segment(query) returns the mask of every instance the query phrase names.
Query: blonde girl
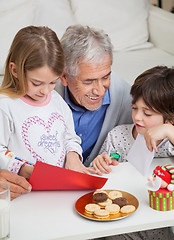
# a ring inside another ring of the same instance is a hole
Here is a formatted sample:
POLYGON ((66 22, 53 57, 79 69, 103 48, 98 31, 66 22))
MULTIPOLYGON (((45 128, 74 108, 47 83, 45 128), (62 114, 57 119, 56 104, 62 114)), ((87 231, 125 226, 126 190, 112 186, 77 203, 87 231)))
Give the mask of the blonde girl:
POLYGON ((84 167, 81 161, 82 157, 82 150, 80 144, 80 138, 75 134, 73 120, 71 111, 59 94, 53 90, 58 80, 64 69, 64 54, 60 43, 55 32, 47 27, 41 27, 29 26, 20 30, 14 38, 7 57, 5 68, 5 73, 0 91, 0 169, 7 169, 12 172, 28 178, 30 177, 33 170, 33 165, 38 161, 40 161, 57 166, 64 167, 83 172, 89 172, 90 170, 84 167))

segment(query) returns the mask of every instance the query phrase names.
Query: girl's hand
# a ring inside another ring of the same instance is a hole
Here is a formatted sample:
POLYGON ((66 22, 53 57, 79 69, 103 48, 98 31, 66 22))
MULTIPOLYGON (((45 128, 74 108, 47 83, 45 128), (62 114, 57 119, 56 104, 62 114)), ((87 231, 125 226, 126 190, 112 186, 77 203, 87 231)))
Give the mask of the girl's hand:
POLYGON ((23 164, 19 171, 19 175, 22 176, 27 179, 30 179, 32 173, 34 169, 34 166, 26 164, 23 164))
POLYGON ((84 173, 89 174, 93 173, 95 174, 97 173, 94 169, 85 167, 81 161, 78 154, 75 152, 68 152, 67 156, 66 157, 65 168, 68 169, 84 173))
POLYGON ((111 168, 108 166, 111 165, 115 166, 119 164, 118 161, 112 160, 108 154, 106 153, 102 153, 104 154, 99 155, 93 160, 92 165, 95 170, 96 170, 98 175, 102 175, 102 173, 109 173, 111 172, 111 168))
POLYGON ((152 153, 153 149, 157 152, 158 151, 157 147, 160 142, 164 139, 168 137, 171 142, 172 142, 172 140, 174 132, 174 127, 173 125, 169 123, 170 124, 165 124, 150 128, 151 129, 148 129, 144 135, 144 136, 148 150, 149 149, 152 153))

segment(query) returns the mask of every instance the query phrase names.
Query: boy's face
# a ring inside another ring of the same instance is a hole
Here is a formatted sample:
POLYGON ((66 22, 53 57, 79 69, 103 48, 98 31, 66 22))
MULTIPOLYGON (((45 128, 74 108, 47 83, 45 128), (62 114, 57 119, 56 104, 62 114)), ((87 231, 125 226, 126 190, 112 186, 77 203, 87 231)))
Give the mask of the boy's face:
POLYGON ((46 100, 48 95, 54 88, 58 80, 59 76, 52 71, 48 66, 43 66, 43 67, 35 69, 30 71, 26 71, 27 90, 25 97, 31 101, 38 102, 36 103, 41 103, 45 101, 46 100))
POLYGON ((133 104, 132 111, 132 118, 136 128, 137 133, 144 135, 145 131, 149 128, 154 127, 159 125, 164 124, 164 119, 161 113, 159 113, 155 112, 150 109, 149 109, 142 98, 140 98, 135 102, 137 103, 133 104))

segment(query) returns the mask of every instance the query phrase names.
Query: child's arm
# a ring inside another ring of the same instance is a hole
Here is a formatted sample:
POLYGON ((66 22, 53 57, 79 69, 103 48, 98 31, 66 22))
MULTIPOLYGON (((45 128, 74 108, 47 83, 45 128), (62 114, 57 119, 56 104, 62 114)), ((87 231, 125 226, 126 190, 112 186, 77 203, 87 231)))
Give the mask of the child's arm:
POLYGON ((150 151, 153 151, 153 148, 156 152, 158 151, 157 147, 158 145, 163 139, 168 138, 170 142, 174 145, 174 126, 172 124, 168 123, 166 124, 165 124, 150 128, 151 129, 148 129, 144 135, 144 136, 146 143, 147 146, 150 151))
POLYGON ((29 178, 33 169, 33 166, 30 166, 27 164, 28 162, 22 159, 14 153, 10 151, 9 152, 8 145, 9 144, 11 135, 13 135, 14 131, 14 124, 12 119, 11 118, 10 114, 3 109, 3 104, 0 108, 0 133, 1 131, 0 140, 0 169, 6 169, 13 173, 18 174, 22 176, 27 177, 29 178), (22 165, 26 164, 25 165, 25 166, 22 165))
POLYGON ((66 153, 73 152, 77 153, 79 159, 79 155, 81 160, 82 158, 82 154, 81 141, 80 137, 76 134, 74 127, 74 123, 73 119, 72 112, 69 107, 65 102, 64 105, 65 103, 64 109, 65 113, 64 114, 64 118, 66 126, 66 131, 65 135, 64 144, 66 151, 66 153))
POLYGON ((6 148, 1 146, 0 147, 0 152, 1 158, 0 156, 1 161, 4 161, 5 165, 4 169, 8 169, 9 171, 17 174, 24 177, 29 179, 34 168, 31 164, 26 161, 17 157, 16 157, 14 153, 10 151, 6 151, 6 148))
POLYGON ((30 179, 32 173, 34 169, 34 166, 26 164, 23 164, 19 171, 18 175, 22 176, 27 179, 30 179))
POLYGON ((24 162, 15 159, 16 155, 8 150, 8 145, 10 141, 10 137, 13 135, 14 131, 14 125, 10 115, 8 111, 6 113, 6 105, 5 107, 1 101, 0 110, 0 152, 0 169, 6 169, 12 172, 17 174, 24 163, 24 162))
POLYGON ((80 172, 89 174, 92 173, 97 173, 94 169, 85 167, 82 162, 81 163, 80 156, 75 152, 68 152, 66 156, 65 167, 67 169, 68 169, 80 172))
POLYGON ((95 170, 96 170, 99 175, 102 175, 102 171, 104 173, 110 173, 111 171, 111 167, 110 169, 109 165, 113 165, 114 166, 118 165, 118 162, 116 161, 111 159, 109 155, 106 153, 102 153, 104 154, 99 155, 93 160, 92 165, 95 170))
POLYGON ((6 169, 13 173, 18 174, 21 176, 22 176, 29 179, 31 175, 34 168, 33 166, 28 164, 28 162, 15 156, 15 154, 10 151, 7 151, 7 148, 3 146, 0 146, 0 153, 1 169, 6 169))

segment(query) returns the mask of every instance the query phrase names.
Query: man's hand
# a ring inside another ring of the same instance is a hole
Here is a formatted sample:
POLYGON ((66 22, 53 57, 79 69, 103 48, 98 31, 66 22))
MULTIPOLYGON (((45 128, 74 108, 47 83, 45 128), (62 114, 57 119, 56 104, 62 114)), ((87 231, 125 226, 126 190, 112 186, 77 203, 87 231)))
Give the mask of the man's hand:
POLYGON ((12 200, 17 197, 24 193, 30 192, 32 188, 28 181, 23 177, 10 172, 10 171, 3 169, 5 170, 0 170, 0 181, 2 181, 6 182, 10 184, 10 188, 11 200, 12 200))

